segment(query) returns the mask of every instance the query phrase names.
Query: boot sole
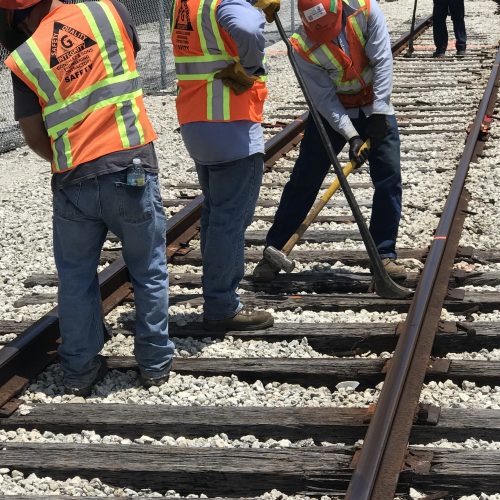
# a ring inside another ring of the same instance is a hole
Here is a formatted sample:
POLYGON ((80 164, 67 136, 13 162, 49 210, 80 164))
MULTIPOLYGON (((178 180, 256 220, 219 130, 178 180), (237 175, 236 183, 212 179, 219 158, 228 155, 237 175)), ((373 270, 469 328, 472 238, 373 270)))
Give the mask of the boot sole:
POLYGON ((266 329, 274 325, 274 317, 264 322, 254 325, 244 326, 246 325, 233 325, 229 326, 219 325, 210 325, 203 323, 203 328, 207 331, 214 331, 218 332, 225 331, 253 331, 257 330, 266 329))

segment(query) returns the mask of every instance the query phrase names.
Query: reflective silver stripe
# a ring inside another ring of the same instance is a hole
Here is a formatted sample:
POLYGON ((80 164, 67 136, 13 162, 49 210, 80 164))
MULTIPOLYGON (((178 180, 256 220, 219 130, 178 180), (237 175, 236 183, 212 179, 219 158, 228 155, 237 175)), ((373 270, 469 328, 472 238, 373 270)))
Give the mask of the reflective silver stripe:
POLYGON ((88 109, 100 102, 111 98, 117 96, 123 95, 141 89, 141 84, 140 77, 125 81, 111 84, 98 88, 89 94, 59 110, 53 112, 44 116, 45 123, 48 130, 83 113, 88 109))
POLYGON ((30 71, 36 78, 39 86, 49 98, 48 105, 56 103, 55 95, 57 90, 53 83, 48 76, 28 44, 25 43, 16 50, 18 54, 30 71))
POLYGON ((314 56, 317 58, 321 65, 322 66, 328 71, 335 70, 333 71, 338 72, 338 69, 329 58, 321 48, 319 48, 313 52, 314 56))
POLYGON ((216 72, 224 68, 233 62, 233 59, 228 55, 228 60, 214 61, 203 62, 185 63, 176 63, 175 68, 176 74, 180 75, 187 74, 204 74, 204 75, 216 72))
POLYGON ((221 80, 213 80, 212 95, 212 120, 217 121, 224 121, 224 96, 223 94, 224 90, 224 86, 221 80))
POLYGON ((84 5, 86 5, 94 17, 100 32, 104 40, 110 63, 111 63, 114 75, 120 75, 125 73, 125 70, 123 66, 122 59, 118 47, 113 29, 101 5, 96 2, 89 2, 84 5))
POLYGON ((58 170, 64 170, 70 167, 67 162, 66 149, 65 143, 63 137, 69 131, 66 129, 59 132, 57 137, 54 141, 54 151, 56 156, 55 161, 58 170))
POLYGON ((140 145, 141 143, 140 135, 136 125, 136 116, 133 110, 132 106, 132 102, 130 101, 126 101, 120 105, 121 109, 120 111, 125 123, 126 131, 127 136, 131 147, 140 145))
POLYGON ((202 21, 201 25, 206 42, 207 49, 209 53, 213 55, 217 55, 222 54, 218 47, 217 40, 212 27, 210 14, 211 12, 211 4, 212 0, 200 0, 204 2, 202 12, 202 21))

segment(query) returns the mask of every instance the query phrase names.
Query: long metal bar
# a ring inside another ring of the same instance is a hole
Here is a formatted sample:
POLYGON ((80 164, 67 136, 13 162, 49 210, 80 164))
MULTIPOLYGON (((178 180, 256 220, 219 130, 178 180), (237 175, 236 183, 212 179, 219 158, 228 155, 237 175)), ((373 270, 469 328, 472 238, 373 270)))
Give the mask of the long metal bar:
POLYGON ((424 267, 420 281, 405 324, 405 329, 397 345, 390 370, 387 376, 373 417, 367 432, 356 469, 353 474, 346 498, 350 500, 378 500, 393 499, 412 424, 412 417, 417 406, 423 377, 420 373, 426 369, 436 331, 431 323, 429 309, 433 309, 432 321, 437 325, 446 290, 443 295, 443 284, 447 271, 451 272, 451 266, 445 257, 455 254, 460 232, 453 224, 464 200, 463 196, 465 181, 480 135, 482 122, 492 104, 495 87, 498 91, 499 78, 500 50, 499 48, 492 72, 462 156, 424 267), (416 391, 416 382, 420 384, 416 391), (400 411, 406 418, 400 417, 400 411))

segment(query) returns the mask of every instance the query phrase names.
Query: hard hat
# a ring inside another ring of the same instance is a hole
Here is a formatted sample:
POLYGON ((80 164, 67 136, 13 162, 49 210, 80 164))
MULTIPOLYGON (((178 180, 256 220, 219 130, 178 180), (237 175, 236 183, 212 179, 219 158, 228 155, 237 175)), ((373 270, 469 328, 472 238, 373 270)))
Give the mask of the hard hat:
POLYGON ((13 10, 21 10, 26 9, 33 6, 42 0, 0 0, 0 8, 4 9, 13 10))
POLYGON ((337 38, 341 31, 342 27, 342 0, 298 0, 298 10, 303 23, 306 34, 311 40, 317 43, 325 43, 337 38))

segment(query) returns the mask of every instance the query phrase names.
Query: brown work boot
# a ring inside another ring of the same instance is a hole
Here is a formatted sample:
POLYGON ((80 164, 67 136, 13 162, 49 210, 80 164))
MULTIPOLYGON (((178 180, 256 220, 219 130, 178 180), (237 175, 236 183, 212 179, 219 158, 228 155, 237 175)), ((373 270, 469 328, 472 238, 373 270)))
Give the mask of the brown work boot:
POLYGON ((398 280, 406 279, 407 275, 403 265, 397 264, 395 258, 383 258, 382 263, 389 276, 393 279, 398 280))
POLYGON ((264 311, 260 311, 244 308, 232 318, 221 320, 203 320, 203 328, 210 331, 247 330, 257 330, 269 328, 274 325, 274 319, 270 313, 264 311))
POLYGON ((278 275, 280 270, 270 263, 266 258, 262 258, 255 268, 252 275, 253 280, 259 282, 268 282, 274 280, 278 275))

